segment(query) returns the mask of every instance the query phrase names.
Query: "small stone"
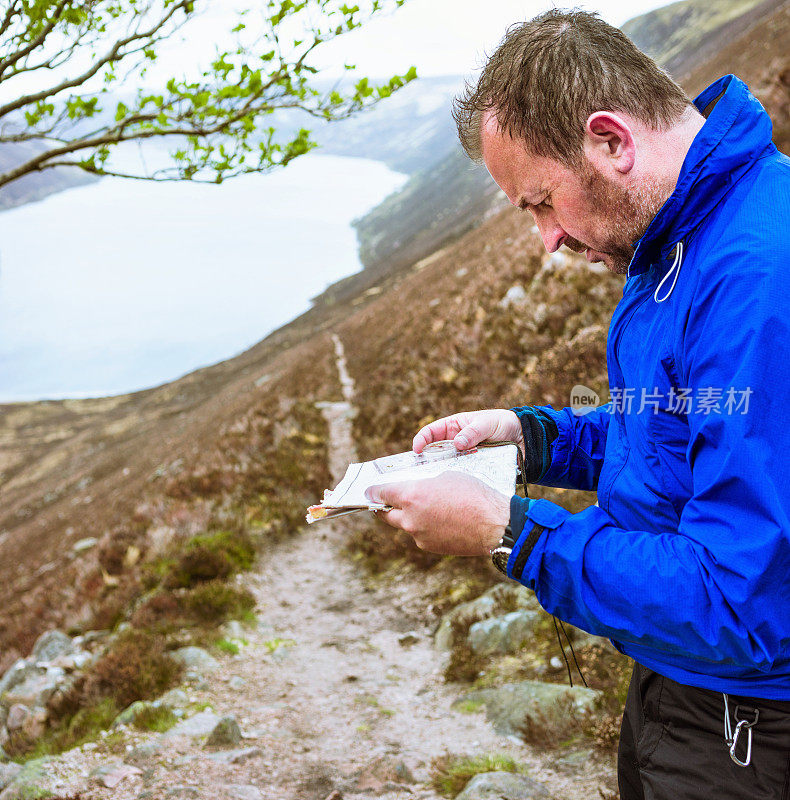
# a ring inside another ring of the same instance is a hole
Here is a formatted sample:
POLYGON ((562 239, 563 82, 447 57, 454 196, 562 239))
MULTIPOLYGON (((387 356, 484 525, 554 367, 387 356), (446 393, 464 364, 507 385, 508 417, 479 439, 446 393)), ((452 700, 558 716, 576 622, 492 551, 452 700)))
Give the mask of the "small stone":
POLYGON ((262 757, 264 754, 262 749, 257 747, 250 747, 225 751, 209 754, 208 758, 222 763, 237 764, 242 763, 253 758, 262 757))
POLYGON ((49 662, 61 655, 67 655, 74 652, 75 648, 71 638, 61 631, 57 630, 54 630, 43 633, 36 642, 32 651, 31 660, 49 662))
POLYGON ((228 800, 263 800, 263 794, 259 788, 251 785, 226 785, 222 791, 222 797, 228 800))
POLYGON ((234 675, 230 677, 228 684, 230 688, 236 691, 243 689, 246 685, 247 681, 239 676, 234 675))
POLYGON ((174 786, 166 792, 165 797, 170 798, 198 798, 200 793, 197 787, 181 785, 179 786, 174 786))
POLYGON ((232 746, 239 743, 242 737, 240 728, 234 716, 226 716, 221 718, 209 735, 206 744, 207 746, 216 747, 221 747, 232 746))
POLYGON ((98 542, 98 539, 94 537, 86 537, 76 541, 72 547, 72 552, 76 555, 87 551, 95 547, 98 542))
POLYGON ((417 643, 421 638, 419 633, 415 631, 409 631, 398 636, 398 643, 403 647, 409 647, 417 643))
POLYGON ((182 689, 178 688, 174 688, 162 695, 157 702, 161 705, 167 706, 174 709, 182 709, 188 707, 190 703, 187 693, 182 689))
POLYGON ((468 783, 462 792, 456 796, 456 800, 499 800, 503 798, 510 800, 550 800, 550 794, 543 785, 526 776, 508 772, 490 772, 476 775, 468 783))
POLYGON ((30 709, 24 705, 16 703, 9 708, 8 715, 6 722, 6 728, 11 732, 21 729, 25 721, 30 715, 30 709))
POLYGON ((221 626, 220 631, 225 638, 233 640, 243 640, 246 638, 244 629, 241 623, 235 619, 230 621, 226 622, 221 626))
POLYGON ((127 778, 142 774, 142 770, 136 767, 119 761, 115 761, 97 767, 91 772, 89 777, 99 784, 107 788, 114 788, 127 778))
POLYGON ((538 612, 525 609, 520 609, 502 616, 494 617, 472 624, 469 629, 468 641, 473 652, 480 654, 505 653, 515 653, 533 638, 536 626, 541 618, 538 612))
POLYGON ((204 649, 199 647, 191 646, 186 646, 173 651, 172 656, 175 660, 182 664, 186 669, 198 674, 213 671, 219 667, 218 661, 204 649))
POLYGON ((158 755, 161 749, 161 745, 157 739, 152 739, 142 743, 130 751, 125 758, 125 762, 137 765, 144 764, 158 755))
POLYGON ((34 663, 25 659, 18 659, 5 673, 0 680, 0 696, 12 688, 22 683, 30 677, 39 674, 40 670, 36 667, 34 663))
POLYGON ((504 297, 499 302, 499 307, 504 309, 521 306, 527 300, 527 294, 523 286, 516 284, 511 287, 506 293, 504 297))
POLYGON ((163 735, 168 738, 185 735, 183 736, 199 737, 209 735, 214 729, 220 721, 220 717, 211 711, 206 710, 198 713, 193 716, 178 723, 163 735))
POLYGON ((22 769, 22 765, 14 763, 8 763, 6 764, 0 764, 0 790, 5 789, 22 769))

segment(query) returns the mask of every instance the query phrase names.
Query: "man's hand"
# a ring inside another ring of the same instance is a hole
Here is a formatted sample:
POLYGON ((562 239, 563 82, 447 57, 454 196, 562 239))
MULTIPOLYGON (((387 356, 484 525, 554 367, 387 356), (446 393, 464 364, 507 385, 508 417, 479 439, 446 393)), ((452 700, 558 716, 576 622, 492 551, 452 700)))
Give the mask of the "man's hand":
POLYGON ((437 441, 453 439, 458 451, 467 450, 484 441, 512 441, 518 443, 523 453, 524 448, 522 428, 519 419, 513 411, 501 409, 493 409, 459 413, 437 420, 422 428, 415 436, 413 442, 413 451, 420 454, 427 444, 437 441))
POLYGON ((378 512, 377 516, 389 524, 412 535, 417 546, 429 552, 453 555, 487 555, 499 542, 510 517, 510 499, 468 474, 452 471, 448 471, 434 478, 421 481, 411 481, 371 487, 366 494, 371 501, 392 506, 394 510, 387 512, 378 512))

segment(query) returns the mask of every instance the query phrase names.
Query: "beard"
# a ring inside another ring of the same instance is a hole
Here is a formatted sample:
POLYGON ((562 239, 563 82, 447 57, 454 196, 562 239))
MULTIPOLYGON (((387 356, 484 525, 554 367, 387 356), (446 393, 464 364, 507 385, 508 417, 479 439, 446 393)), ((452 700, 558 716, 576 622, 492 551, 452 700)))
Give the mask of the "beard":
POLYGON ((602 255, 605 266, 614 273, 626 274, 634 252, 634 243, 640 239, 659 210, 673 191, 673 187, 649 178, 643 178, 635 187, 627 189, 609 180, 589 162, 585 161, 582 181, 589 194, 591 206, 606 214, 607 224, 600 246, 593 248, 573 238, 567 239, 564 244, 579 254, 590 249, 602 255))

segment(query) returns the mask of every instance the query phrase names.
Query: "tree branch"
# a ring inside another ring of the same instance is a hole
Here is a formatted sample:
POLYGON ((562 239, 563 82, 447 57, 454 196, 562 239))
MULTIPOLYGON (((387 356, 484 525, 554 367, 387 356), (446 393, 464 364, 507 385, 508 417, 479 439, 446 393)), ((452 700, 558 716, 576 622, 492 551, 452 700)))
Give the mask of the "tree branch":
POLYGON ((14 111, 58 94, 67 89, 82 85, 107 64, 127 56, 141 49, 137 48, 119 55, 121 50, 133 42, 143 39, 151 39, 173 16, 180 9, 186 9, 189 5, 189 0, 182 0, 172 7, 153 27, 142 33, 136 33, 122 39, 117 40, 110 50, 87 70, 80 75, 72 79, 66 80, 55 86, 35 93, 23 96, 0 107, 0 118, 14 111))

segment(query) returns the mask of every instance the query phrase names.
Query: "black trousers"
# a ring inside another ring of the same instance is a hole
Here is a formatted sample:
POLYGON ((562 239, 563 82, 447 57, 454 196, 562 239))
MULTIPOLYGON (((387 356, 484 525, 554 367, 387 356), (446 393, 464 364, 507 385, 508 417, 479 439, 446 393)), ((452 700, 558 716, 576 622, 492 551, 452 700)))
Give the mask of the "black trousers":
MULTIPOLYGON (((790 800, 790 701, 774 701, 728 695, 732 732, 736 726, 736 706, 738 719, 754 720, 753 710, 759 711, 759 716, 752 729, 752 749, 749 767, 738 766, 731 758, 724 731, 724 699, 722 693, 681 685, 636 663, 631 680, 622 725, 618 756, 618 777, 621 800, 775 800, 790 800)), ((736 757, 745 761, 749 730, 741 728, 736 747, 736 757)))

